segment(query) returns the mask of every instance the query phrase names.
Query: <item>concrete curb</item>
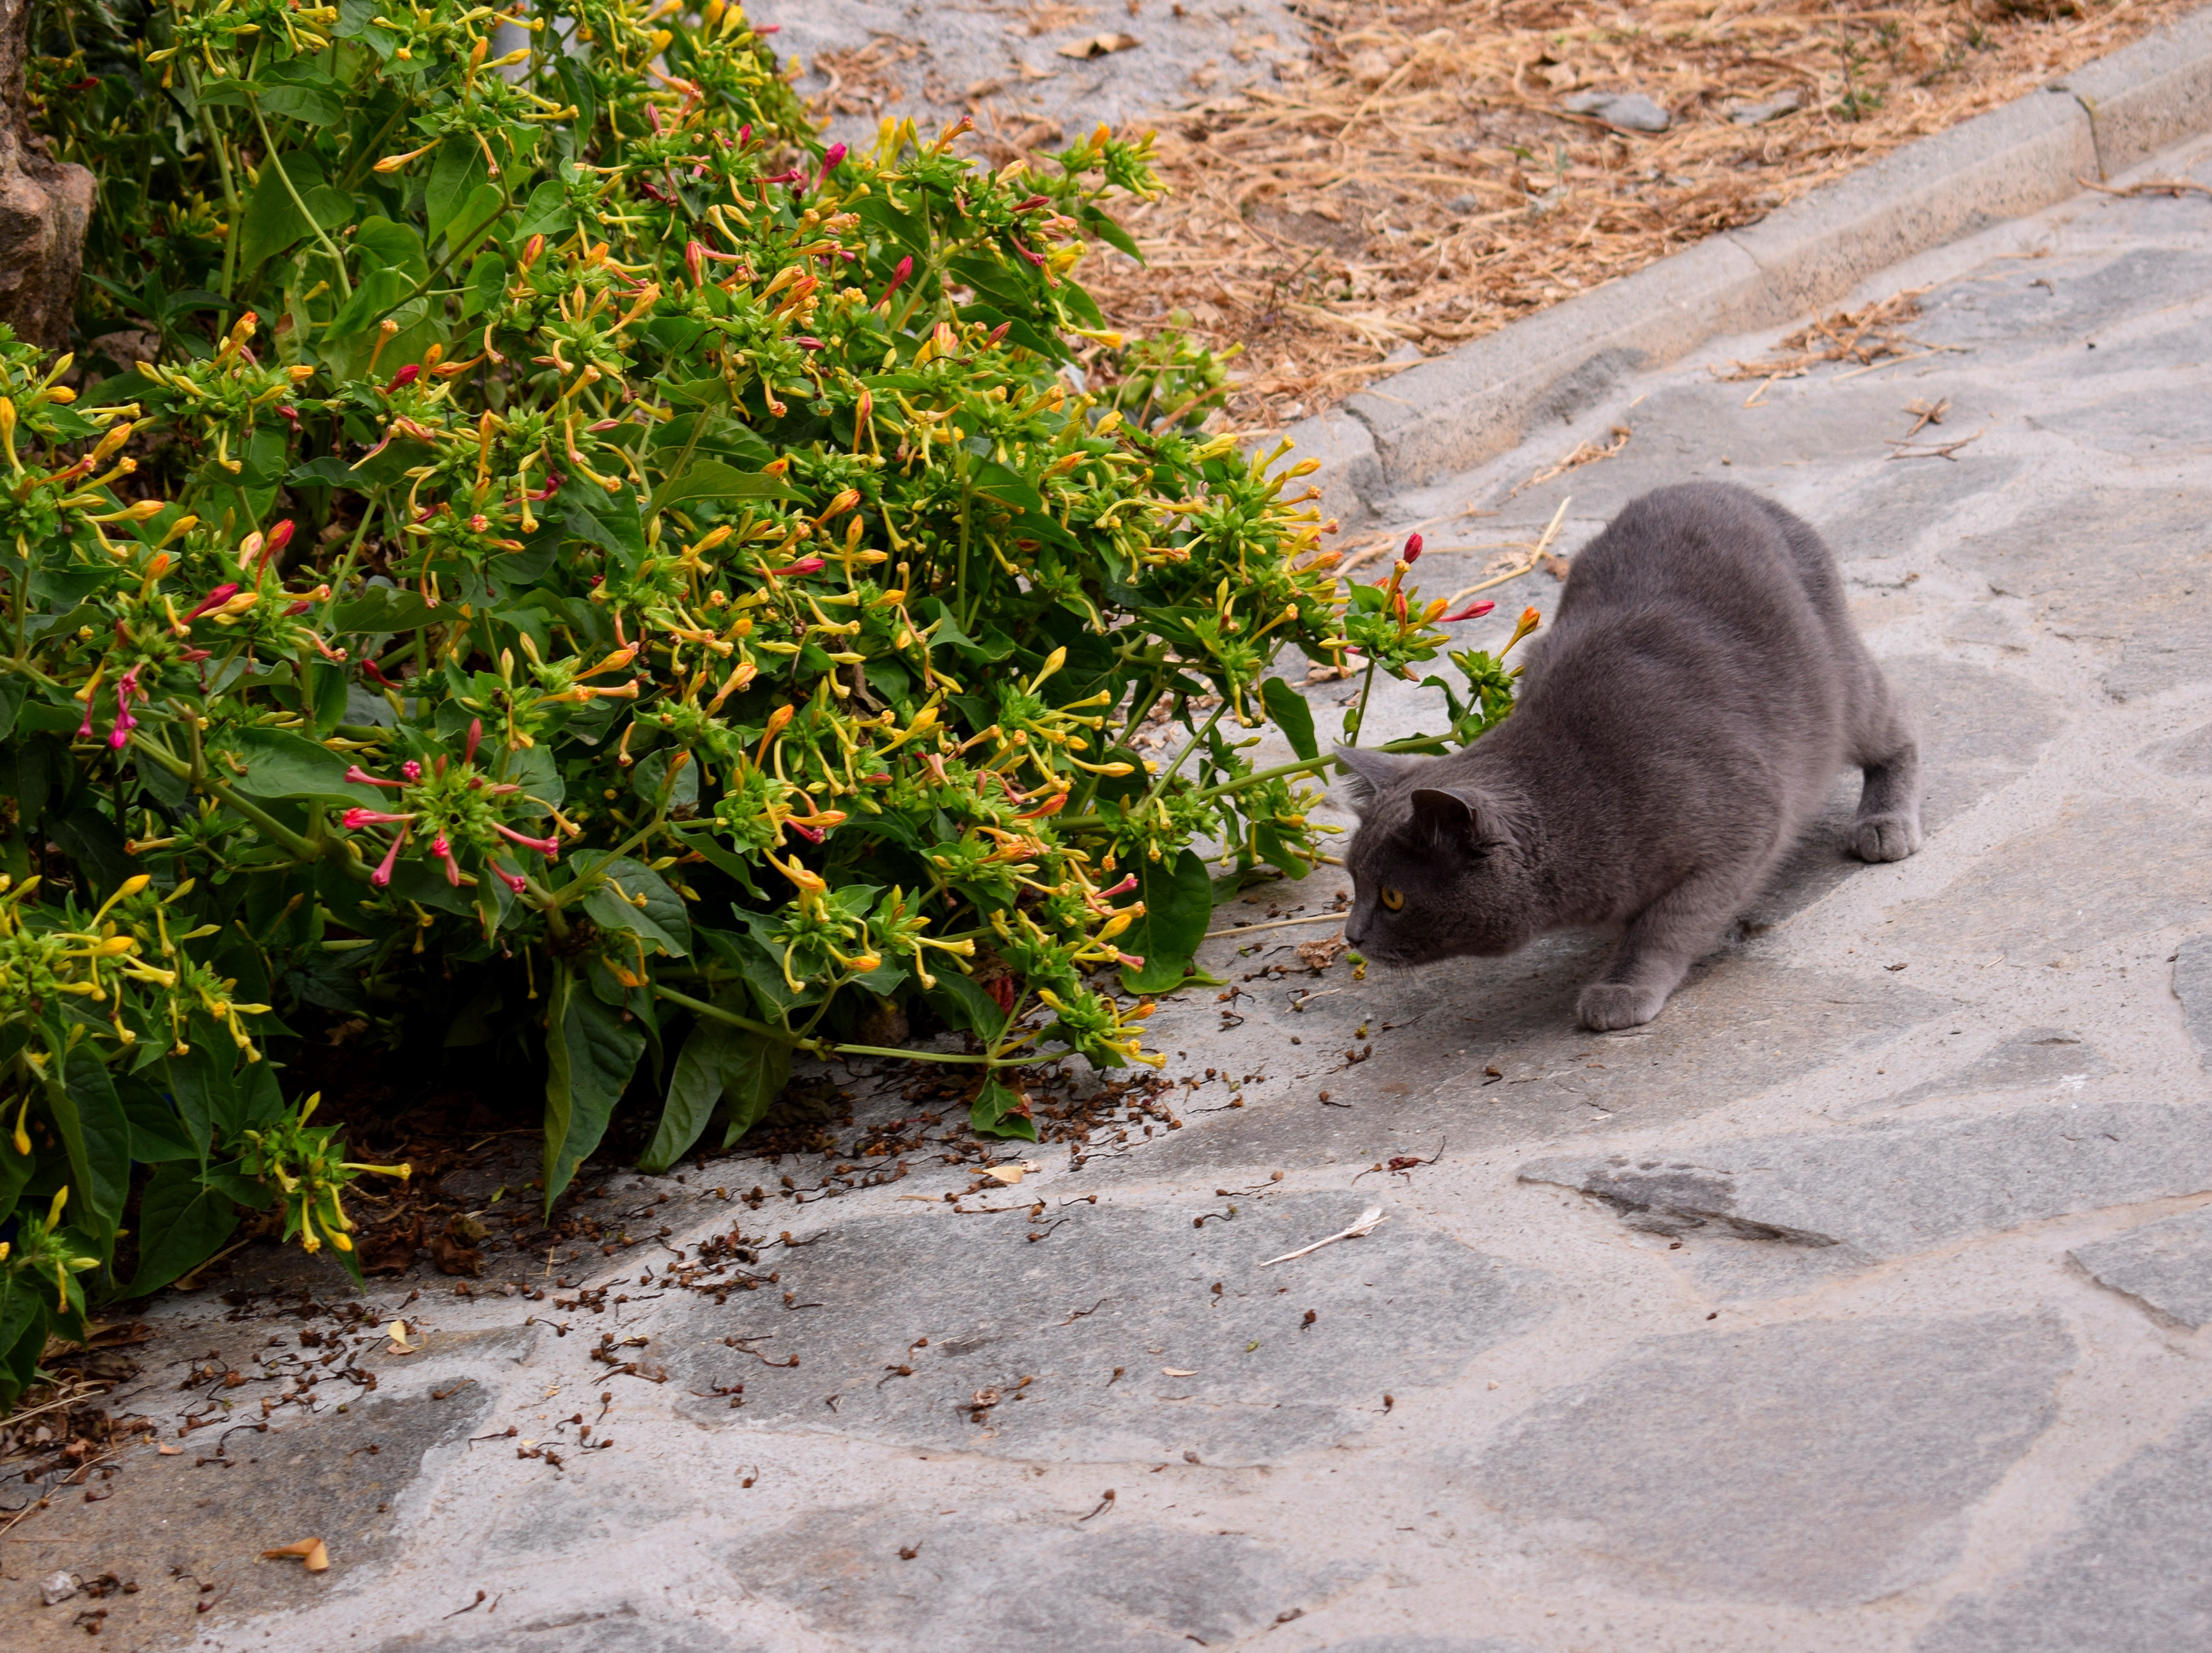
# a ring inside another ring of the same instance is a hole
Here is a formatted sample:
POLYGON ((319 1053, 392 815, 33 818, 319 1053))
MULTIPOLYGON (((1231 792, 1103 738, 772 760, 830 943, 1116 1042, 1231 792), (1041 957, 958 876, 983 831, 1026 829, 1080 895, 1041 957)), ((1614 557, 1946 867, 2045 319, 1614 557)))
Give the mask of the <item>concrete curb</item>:
POLYGON ((2076 195, 2082 179, 2124 172, 2179 140, 2212 129, 2212 7, 2166 26, 2048 88, 1899 150, 1743 229, 1723 234, 1358 392, 1335 410, 1299 422, 1284 433, 1323 466, 1314 477, 1325 514, 1356 524, 1389 493, 1471 467, 1516 445, 1537 418, 1568 420, 1598 400, 1627 372, 1669 364, 1710 338, 1772 326, 1842 299, 1866 277, 1905 258, 2076 195))

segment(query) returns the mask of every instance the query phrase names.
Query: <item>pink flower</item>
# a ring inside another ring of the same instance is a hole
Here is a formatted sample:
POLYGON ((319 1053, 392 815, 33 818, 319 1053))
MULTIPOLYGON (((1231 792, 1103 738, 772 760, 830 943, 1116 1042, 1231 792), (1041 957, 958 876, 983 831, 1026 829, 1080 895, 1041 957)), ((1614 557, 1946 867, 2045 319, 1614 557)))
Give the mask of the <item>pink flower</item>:
POLYGON ((349 830, 356 830, 367 826, 406 823, 416 818, 413 812, 396 813, 387 812, 356 806, 347 811, 341 818, 343 826, 349 830))
POLYGON ((1462 611, 1440 617, 1437 623, 1452 623, 1483 616, 1492 611, 1495 606, 1494 601, 1486 599, 1472 604, 1462 611))
POLYGON ((1409 565, 1416 562, 1421 555, 1424 546, 1422 536, 1417 532, 1408 536, 1401 559, 1409 565))
POLYGON ((404 830, 389 848, 383 860, 372 873, 370 881, 373 887, 381 889, 389 886, 399 852, 406 841, 406 835, 404 830))
POLYGON ((184 622, 187 625, 203 615, 222 606, 238 593, 240 586, 235 582, 221 585, 216 587, 184 617, 184 622))
POLYGON ((787 821, 784 823, 792 830, 799 834, 809 842, 818 845, 824 841, 826 835, 823 830, 804 825, 793 821, 787 821))
POLYGON ((472 719, 468 730, 465 744, 464 763, 472 763, 482 738, 483 730, 482 719, 472 719))
POLYGON ((450 844, 443 834, 434 836, 431 846, 434 854, 445 862, 449 885, 458 888, 460 884, 462 877, 461 871, 453 854, 450 844))
POLYGON ((825 566, 825 559, 818 556, 804 559, 786 567, 768 570, 770 576, 809 574, 818 571, 825 566))
POLYGON ((525 894, 527 889, 527 879, 520 873, 509 871, 495 861, 488 861, 487 866, 517 896, 525 894))
POLYGON ((1119 883, 1114 886, 1098 892, 1102 897, 1109 897, 1130 891, 1138 886, 1139 880, 1135 874, 1132 873, 1127 875, 1119 883))
POLYGON ((1121 952, 1115 955, 1121 964, 1127 968, 1137 969, 1142 968, 1146 962, 1144 957, 1121 952))
POLYGON ((495 823, 495 830, 510 841, 522 847, 539 852, 550 860, 558 858, 558 842, 552 838, 533 839, 503 824, 495 823))
POLYGON ((903 257, 894 268, 890 281, 875 302, 883 303, 912 275, 914 261, 911 256, 903 257))
POLYGON ((295 521, 288 519, 279 523, 267 532, 262 555, 264 562, 273 559, 289 544, 295 532, 295 521))
POLYGON ((422 370, 419 363, 410 363, 401 368, 385 388, 385 392, 388 395, 413 384, 420 375, 422 370))
POLYGON ((343 778, 349 783, 394 789, 400 789, 404 782, 383 780, 370 775, 357 764, 349 766, 343 778))
POLYGON ((847 158, 848 146, 842 142, 833 143, 827 151, 820 171, 819 180, 826 182, 831 173, 847 158))
POLYGON ((402 773, 406 781, 410 783, 419 782, 422 774, 422 765, 417 761, 410 759, 402 764, 402 773))

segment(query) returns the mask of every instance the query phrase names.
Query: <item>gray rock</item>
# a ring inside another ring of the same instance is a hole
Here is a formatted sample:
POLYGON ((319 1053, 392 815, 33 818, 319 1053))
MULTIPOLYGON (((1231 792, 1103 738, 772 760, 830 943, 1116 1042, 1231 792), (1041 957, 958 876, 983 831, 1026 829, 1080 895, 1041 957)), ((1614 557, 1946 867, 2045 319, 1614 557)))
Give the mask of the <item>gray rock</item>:
POLYGON ((2011 1035, 1948 1074, 1868 1104, 1868 1110, 1894 1111, 1934 1099, 2081 1088, 2087 1081, 2113 1071, 2112 1062, 2079 1036, 2065 1029, 2045 1027, 2027 1030, 2011 1035))
POLYGON ((558 1610, 510 1625, 480 1622, 394 1636, 375 1644, 369 1653, 564 1653, 586 1645, 594 1653, 768 1653, 759 1642, 736 1643, 712 1626, 693 1620, 672 1621, 646 1617, 627 1601, 609 1606, 558 1610))
POLYGON ((2181 1005, 2185 1023, 2198 1050, 2202 1065, 2212 1070, 2212 934, 2190 937, 2180 945, 2174 962, 2173 990, 2181 1005))
POLYGON ((1064 1510, 939 1514, 928 1505, 821 1510, 737 1546, 728 1559, 732 1577, 744 1589, 787 1603, 812 1626, 864 1650, 956 1647, 967 1653, 1188 1653, 1192 1638, 1216 1647, 1320 1601, 1356 1581, 1364 1569, 1343 1562, 1303 1568, 1271 1547, 1244 1534, 1200 1532, 1135 1519, 1110 1509, 1080 1526, 1088 1504, 1064 1510))
POLYGON ((42 1579, 39 1587, 41 1601, 44 1606, 52 1607, 70 1599, 81 1588, 80 1581, 76 1576, 65 1571, 58 1571, 42 1579))
POLYGON ((2205 724, 2177 736, 2147 745, 2137 753, 2138 758, 2166 774, 2191 777, 2212 775, 2212 724, 2205 724))
POLYGON ((2066 1534, 2036 1552, 2002 1585, 1950 1604, 1915 1643, 1916 1653, 2168 1653, 2212 1645, 2212 1407, 2200 1407, 2162 1440, 2146 1447, 2082 1500, 2066 1534))
POLYGON ((1569 112, 1592 116, 1614 127, 1651 133, 1665 132, 1672 123, 1668 111, 1641 93, 1612 94, 1590 92, 1577 94, 1564 100, 1561 106, 1569 112))
POLYGON ((2054 820, 2019 834, 1989 850, 1939 894, 1900 905, 1881 942, 1897 961, 1927 954, 1953 957, 2002 952, 2014 963, 2041 965, 2081 950, 2197 920, 2212 901, 2212 843, 2189 810, 2130 794, 2067 797, 2054 820), (2157 854, 2142 853, 2148 843, 2160 846, 2157 854))
POLYGON ((1705 1229, 1716 1235, 1834 1250, 1828 1267, 1853 1267, 2053 1216, 2212 1189, 2212 1111, 2194 1104, 2080 1103, 2034 1105, 1997 1115, 1930 1120, 1881 1121, 1815 1132, 1745 1139, 1642 1158, 1546 1158, 1522 1167, 1522 1180, 1572 1187, 1612 1205, 1639 1227, 1672 1234, 1705 1229))
POLYGON ((1970 1513, 2055 1416, 2054 1390, 2075 1357, 2071 1340, 2051 1319, 1990 1315, 1952 1319, 1814 1322, 1650 1340, 1589 1382, 1553 1393, 1480 1458, 1475 1472, 1480 1495, 1506 1515, 1594 1558, 1630 1589, 1656 1595, 1829 1607, 1859 1604, 1941 1577, 1959 1559, 1970 1513))
MULTIPOLYGON (((1359 1170, 1398 1154, 1431 1155, 1443 1141, 1453 1159, 1496 1146, 1510 1152, 1563 1131, 1650 1127, 1728 1105, 1729 1100, 1817 1070, 1845 1053, 1884 1041, 1950 1008, 1950 1001, 1914 988, 1903 975, 1849 979, 1728 950, 1697 967, 1655 1024, 1625 1036, 1594 1036, 1574 1025, 1575 994, 1603 969, 1610 945, 1600 937, 1562 934, 1502 960, 1464 959, 1352 988, 1340 965, 1322 981, 1302 975, 1248 988, 1237 1007, 1245 1024, 1226 1034, 1210 994, 1163 1006, 1147 1036, 1170 1052, 1186 1048, 1226 1072, 1267 1073, 1274 1083, 1246 1091, 1247 1107, 1230 1110, 1218 1089, 1194 1096, 1185 1129, 1119 1166, 1101 1158, 1085 1171, 1106 1178, 1241 1175, 1241 1167, 1335 1164, 1359 1170), (1326 987, 1341 990, 1292 1012, 1302 995, 1326 987), (1372 1045, 1373 1054, 1348 1067, 1345 1054, 1372 1045)), ((1207 960, 1224 975, 1241 963, 1219 942, 1207 960)))
POLYGON ((2069 1255, 2102 1285, 2141 1301, 2155 1316, 2194 1331, 2212 1321, 2212 1208, 2201 1208, 2143 1225, 2119 1237, 2074 1248, 2069 1255))
POLYGON ((1730 111, 1728 118, 1734 125, 1747 125, 1761 124, 1798 111, 1803 106, 1803 94, 1794 90, 1784 93, 1773 99, 1738 107, 1730 111))
POLYGON ((1032 1218, 1023 1194, 1011 1190, 990 1202, 1018 1207, 993 1217, 933 1212, 853 1222, 778 1260, 784 1284, 807 1309, 787 1313, 767 1292, 662 1313, 672 1392, 710 1396, 684 1404, 700 1421, 741 1428, 828 1430, 908 1444, 1034 1459, 1101 1462, 1194 1450, 1207 1462, 1256 1463, 1335 1442, 1368 1425, 1384 1391, 1450 1382, 1471 1358, 1539 1320, 1535 1274, 1504 1267, 1401 1215, 1370 1235, 1260 1273, 1255 1265, 1344 1228, 1381 1197, 1363 1193, 1231 1196, 1133 1208, 1076 1204, 1032 1218), (753 1331, 774 1333, 750 1353, 720 1340, 753 1331), (744 1384, 741 1409, 713 1395, 744 1384), (988 1389, 1004 1398, 978 1413, 973 1399, 988 1389))
POLYGON ((1452 1636, 1432 1636, 1419 1634, 1388 1634, 1328 1643, 1322 1653, 1536 1653, 1525 1644, 1492 1637, 1474 1639, 1452 1636))

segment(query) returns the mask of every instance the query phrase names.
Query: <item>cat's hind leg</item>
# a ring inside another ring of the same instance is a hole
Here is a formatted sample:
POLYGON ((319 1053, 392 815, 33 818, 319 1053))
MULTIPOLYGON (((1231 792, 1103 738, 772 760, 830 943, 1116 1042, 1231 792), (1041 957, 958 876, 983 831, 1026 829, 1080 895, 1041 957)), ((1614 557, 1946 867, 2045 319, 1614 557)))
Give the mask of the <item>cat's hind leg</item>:
POLYGON ((1893 702, 1886 684, 1875 678, 1879 690, 1875 713, 1858 738, 1854 756, 1863 770, 1863 789, 1851 836, 1853 852, 1868 862, 1897 861, 1913 854, 1922 846, 1921 788, 1917 742, 1910 722, 1893 702))
POLYGON ((1731 922, 1757 890, 1765 870, 1762 862, 1750 878, 1743 864, 1693 874, 1630 921, 1606 975, 1582 989, 1577 1006, 1577 1022, 1585 1029, 1601 1031, 1639 1025, 1656 1018, 1692 964, 1720 945, 1731 922))

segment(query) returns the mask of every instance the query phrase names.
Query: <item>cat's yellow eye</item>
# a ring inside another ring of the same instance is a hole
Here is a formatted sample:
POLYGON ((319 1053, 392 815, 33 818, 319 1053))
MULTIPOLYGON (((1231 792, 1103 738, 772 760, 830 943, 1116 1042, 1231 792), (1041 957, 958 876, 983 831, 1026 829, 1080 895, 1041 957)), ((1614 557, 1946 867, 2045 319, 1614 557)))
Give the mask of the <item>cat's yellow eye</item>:
POLYGON ((1379 890, 1380 899, 1387 909, 1393 911, 1401 910, 1405 903, 1405 898, 1402 893, 1392 887, 1383 886, 1379 890))

